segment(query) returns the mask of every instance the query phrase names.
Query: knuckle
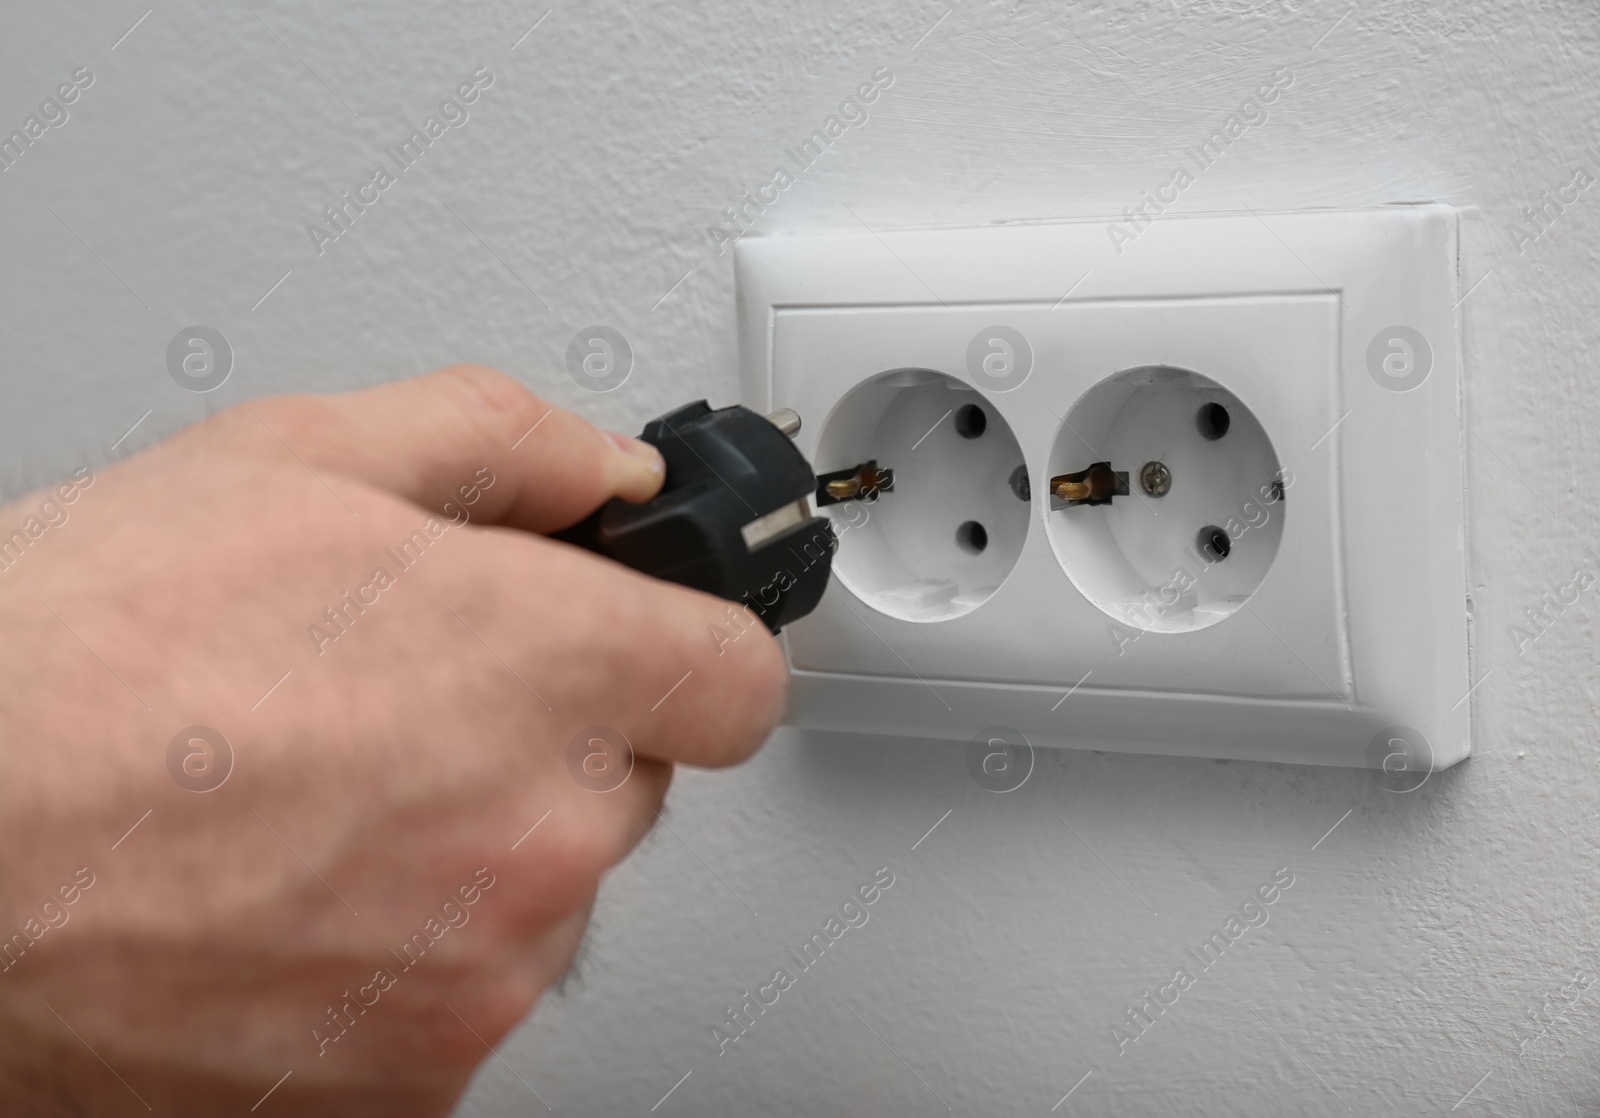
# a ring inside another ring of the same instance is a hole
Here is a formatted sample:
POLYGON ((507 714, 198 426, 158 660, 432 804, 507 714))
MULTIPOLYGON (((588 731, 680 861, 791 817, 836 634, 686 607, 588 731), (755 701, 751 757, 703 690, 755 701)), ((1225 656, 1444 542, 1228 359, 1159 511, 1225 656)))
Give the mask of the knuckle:
POLYGON ((454 1008, 460 1015, 447 1011, 439 1016, 437 1059, 445 1068, 453 1070, 470 1070, 482 1062, 485 1054, 482 1042, 495 1045, 515 1028, 534 1006, 542 989, 529 965, 497 968, 493 974, 458 998, 454 1008), (463 1019, 470 1024, 470 1029, 460 1027, 463 1019))
POLYGON ((475 423, 491 422, 498 426, 506 420, 531 419, 544 413, 548 406, 517 380, 507 374, 485 366, 473 364, 460 364, 448 367, 435 374, 456 398, 464 414, 475 423))
MULTIPOLYGON (((528 860, 514 871, 516 888, 510 891, 527 904, 527 910, 519 915, 536 920, 547 920, 552 912, 566 911, 578 905, 596 890, 601 875, 614 862, 615 838, 603 815, 580 807, 576 811, 569 808, 555 811, 529 843, 537 849, 537 858, 528 860)), ((576 806, 582 802, 569 800, 569 804, 576 806)))

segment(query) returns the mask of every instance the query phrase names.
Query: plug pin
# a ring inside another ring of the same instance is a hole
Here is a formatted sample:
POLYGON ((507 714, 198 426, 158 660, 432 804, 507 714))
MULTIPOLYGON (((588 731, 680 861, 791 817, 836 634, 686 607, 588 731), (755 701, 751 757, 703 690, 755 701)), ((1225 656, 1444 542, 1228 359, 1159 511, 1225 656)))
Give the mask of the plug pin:
POLYGON ((802 423, 800 415, 792 408, 783 408, 764 417, 786 436, 792 439, 800 432, 802 423))

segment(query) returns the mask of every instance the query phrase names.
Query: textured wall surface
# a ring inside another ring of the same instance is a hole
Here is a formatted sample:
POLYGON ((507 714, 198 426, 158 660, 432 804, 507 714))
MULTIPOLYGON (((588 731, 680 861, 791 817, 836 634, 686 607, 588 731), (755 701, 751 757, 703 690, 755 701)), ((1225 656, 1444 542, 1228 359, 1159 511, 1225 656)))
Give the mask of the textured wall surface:
POLYGON ((706 229, 879 67, 896 77, 869 115, 759 219, 757 232, 1118 214, 1271 73, 1288 66, 1296 81, 1271 114, 1181 197, 1183 212, 1440 200, 1461 208, 1475 666, 1476 755, 1410 795, 1388 793, 1362 772, 1061 753, 1046 755, 1022 790, 997 796, 971 782, 957 746, 777 738, 734 774, 680 774, 668 820, 604 888, 582 980, 545 1003, 480 1072, 462 1115, 567 1114, 1051 1114, 1106 1114, 1592 1114, 1600 1111, 1597 920, 1594 591, 1585 591, 1525 642, 1511 628, 1581 571, 1600 572, 1595 550, 1600 189, 1532 222, 1523 211, 1600 168, 1599 12, 1588 2, 1024 0, 959 5, 892 0, 535 3, 162 3, 10 4, 0 16, 0 131, 10 131, 80 66, 95 76, 70 113, 0 177, 0 317, 5 347, 0 469, 10 491, 137 449, 207 412, 260 394, 359 386, 469 359, 500 366, 556 401, 623 430, 694 394, 729 400, 736 387, 733 270, 706 229), (346 232, 319 252, 306 230, 460 83, 487 65, 494 86, 346 232), (881 866, 895 876, 863 927, 851 929, 721 1056, 712 1030, 881 866), (1111 1028, 1282 867, 1294 876, 1268 913, 1121 1054, 1111 1028), (623 331, 638 357, 624 388, 595 396, 567 377, 563 353, 575 330, 598 321, 623 331), (224 333, 237 355, 228 383, 203 397, 173 383, 165 351, 176 330, 199 322, 224 333))

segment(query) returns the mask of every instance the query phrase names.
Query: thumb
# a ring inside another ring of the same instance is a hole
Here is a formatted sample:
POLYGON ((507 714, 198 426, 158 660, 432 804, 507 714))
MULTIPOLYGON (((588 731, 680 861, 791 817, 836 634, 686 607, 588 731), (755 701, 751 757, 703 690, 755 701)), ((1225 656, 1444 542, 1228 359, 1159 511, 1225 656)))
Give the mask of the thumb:
POLYGON ((255 401, 219 417, 250 445, 281 454, 292 453, 314 469, 357 479, 415 502, 431 511, 463 512, 474 521, 548 533, 571 526, 613 496, 636 502, 655 496, 664 480, 664 466, 658 450, 637 440, 599 429, 578 416, 545 402, 508 375, 480 366, 464 365, 362 391, 324 396, 286 396, 255 401))

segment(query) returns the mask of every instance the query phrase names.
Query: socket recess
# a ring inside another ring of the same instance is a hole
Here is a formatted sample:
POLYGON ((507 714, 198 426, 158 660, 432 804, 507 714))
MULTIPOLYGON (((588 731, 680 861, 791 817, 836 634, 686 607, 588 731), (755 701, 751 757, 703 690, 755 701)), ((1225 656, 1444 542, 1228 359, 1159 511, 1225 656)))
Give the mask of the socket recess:
MULTIPOLYGON (((906 369, 883 373, 851 389, 820 436, 818 458, 841 465, 882 459, 896 468, 894 488, 869 504, 852 535, 852 546, 836 553, 833 574, 858 599, 889 616, 913 622, 957 618, 987 601, 1011 572, 1029 531, 1029 504, 1012 491, 1009 478, 1023 465, 1023 452, 1005 422, 970 385, 930 370, 906 369)), ((845 509, 835 513, 835 532, 853 527, 845 509)))
POLYGON ((1070 223, 746 237, 737 244, 743 398, 752 408, 795 408, 805 420, 797 442, 820 474, 869 463, 893 473, 893 488, 821 507, 839 534, 833 586, 813 614, 783 632, 793 672, 789 722, 805 729, 988 741, 1002 728, 1035 745, 1368 767, 1393 788, 1406 788, 1468 755, 1471 712, 1454 210, 1428 204, 1361 211, 1162 218, 1133 242, 1115 243, 1102 224, 1070 223))
POLYGON ((1137 478, 1127 498, 1093 510, 1072 511, 1056 497, 1047 524, 1056 555, 1079 590, 1112 619, 1135 629, 1153 632, 1185 632, 1218 623, 1241 607, 1263 580, 1275 559, 1287 512, 1289 471, 1282 469, 1264 429, 1240 398, 1205 376, 1179 369, 1154 366, 1115 374, 1091 388, 1065 417, 1050 456, 1051 476, 1059 476, 1100 455, 1140 472, 1153 468, 1160 483, 1141 484, 1137 478))

